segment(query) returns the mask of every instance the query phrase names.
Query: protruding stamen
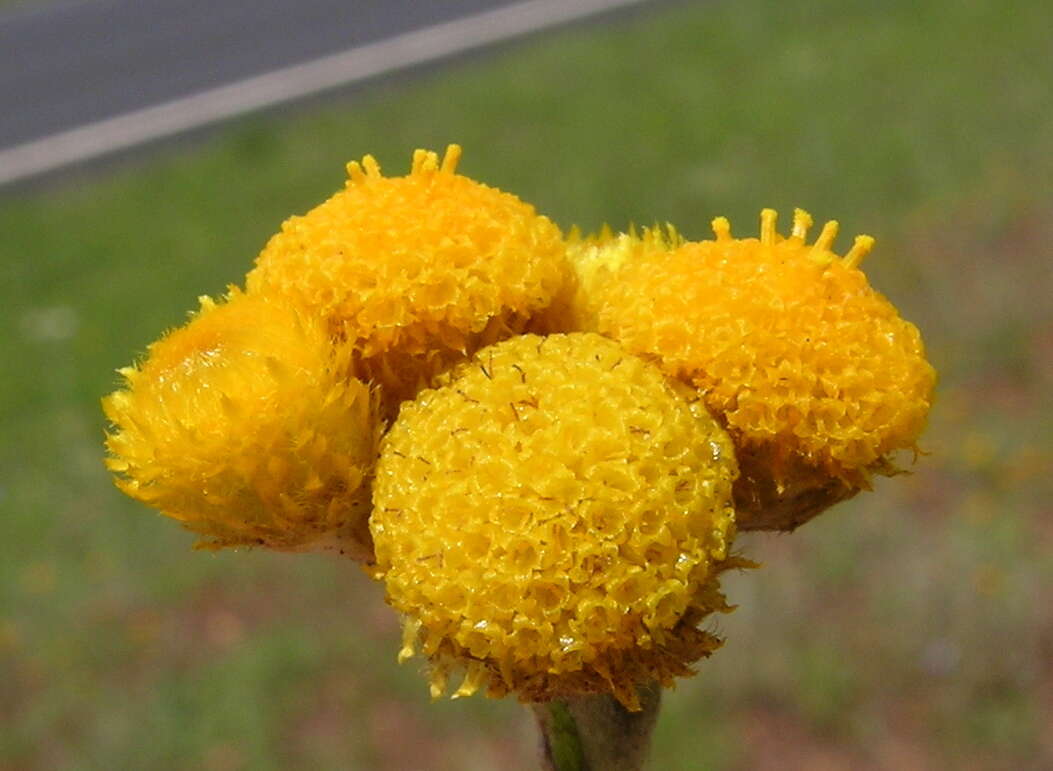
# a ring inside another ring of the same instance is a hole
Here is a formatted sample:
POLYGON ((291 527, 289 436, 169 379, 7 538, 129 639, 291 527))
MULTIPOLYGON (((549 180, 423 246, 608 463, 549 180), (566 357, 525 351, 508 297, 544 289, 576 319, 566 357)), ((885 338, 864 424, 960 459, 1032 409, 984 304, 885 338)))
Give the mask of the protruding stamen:
POLYGON ((434 171, 438 168, 438 158, 436 152, 420 149, 414 150, 411 168, 411 173, 420 173, 434 171))
POLYGON ((487 675, 487 671, 484 665, 480 661, 471 660, 467 666, 467 671, 461 685, 451 698, 456 699, 470 696, 474 694, 484 682, 487 675))
POLYGON ((368 177, 379 178, 382 176, 380 166, 373 156, 366 154, 362 160, 362 165, 368 177))
POLYGON ((731 228, 729 220, 725 217, 721 216, 712 220, 711 225, 713 231, 718 241, 730 240, 732 238, 731 233, 731 228))
POLYGON ((774 209, 764 208, 761 213, 760 239, 762 244, 769 245, 774 245, 776 237, 776 229, 777 213, 774 209))
POLYGON ((426 150, 417 148, 413 153, 411 167, 411 173, 418 173, 420 170, 423 164, 427 154, 426 150))
POLYGON ((812 250, 812 254, 826 252, 830 251, 839 229, 839 223, 836 221, 828 221, 824 226, 812 250))
POLYGON ((346 166, 346 170, 351 183, 360 183, 365 180, 366 176, 359 161, 350 161, 346 166))
POLYGON ((403 620, 403 627, 402 646, 398 655, 398 662, 401 664, 415 655, 415 646, 421 626, 420 620, 407 618, 403 620))
POLYGON ((843 259, 844 265, 848 268, 857 268, 862 261, 870 252, 873 248, 875 241, 873 237, 866 235, 859 235, 855 239, 852 247, 843 259))
POLYGON ((666 233, 667 243, 670 248, 677 248, 684 242, 677 228, 671 223, 666 223, 665 229, 666 233))
POLYGON ((431 698, 436 700, 442 697, 446 690, 448 677, 448 666, 442 663, 434 663, 430 675, 429 689, 431 698))
POLYGON ((448 144, 446 151, 442 161, 441 168, 443 172, 452 174, 456 172, 457 167, 462 154, 462 149, 460 145, 456 144, 448 144))
POLYGON ((794 216, 792 233, 792 237, 797 238, 803 241, 806 239, 808 231, 811 227, 813 223, 813 219, 809 213, 803 209, 797 208, 794 212, 794 216))

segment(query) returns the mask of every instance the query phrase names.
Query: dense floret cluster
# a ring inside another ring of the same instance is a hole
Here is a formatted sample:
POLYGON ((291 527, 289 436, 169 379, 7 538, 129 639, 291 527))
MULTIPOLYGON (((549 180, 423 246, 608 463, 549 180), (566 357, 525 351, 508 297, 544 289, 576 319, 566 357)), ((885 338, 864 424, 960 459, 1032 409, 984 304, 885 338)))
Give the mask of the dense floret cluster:
POLYGON ((322 323, 285 305, 234 291, 222 305, 202 297, 200 311, 189 323, 152 344, 143 363, 121 370, 126 386, 104 399, 104 408, 113 428, 106 442, 110 455, 107 461, 122 491, 174 518, 205 538, 201 546, 264 545, 281 550, 328 544, 360 556, 369 554, 370 478, 380 435, 374 400, 367 384, 347 376, 347 353, 334 346, 322 323))
POLYGON ((731 551, 736 529, 789 530, 867 486, 871 474, 893 471, 892 452, 914 448, 931 402, 934 378, 917 330, 871 287, 857 265, 873 244, 863 235, 843 258, 831 251, 837 223, 828 223, 814 244, 805 242, 811 217, 798 210, 789 238, 777 234, 774 211, 762 212, 760 238, 733 239, 727 219, 714 220, 715 240, 688 243, 670 228, 565 240, 556 225, 517 198, 455 173, 461 149, 452 145, 443 157, 418 149, 409 175, 387 179, 371 156, 349 164, 347 187, 305 215, 289 219, 263 249, 241 290, 218 303, 206 298, 188 323, 151 345, 141 363, 122 369, 123 385, 106 399, 108 465, 119 488, 203 536, 202 547, 259 546, 285 550, 337 550, 361 561, 405 620, 401 660, 420 650, 430 663, 432 694, 441 695, 452 672, 465 674, 454 695, 515 693, 528 702, 607 692, 635 711, 640 686, 685 675, 721 642, 702 626, 711 613, 729 610, 718 584, 721 571, 749 564, 731 551))
POLYGON ((742 528, 777 526, 782 508, 799 524, 815 511, 866 486, 871 472, 890 470, 889 453, 916 445, 932 399, 935 373, 926 360, 918 329, 900 317, 889 301, 870 287, 858 264, 874 240, 861 235, 844 259, 829 251, 838 226, 829 222, 814 245, 805 240, 811 217, 798 210, 789 239, 775 232, 775 211, 763 211, 760 238, 733 239, 726 219, 714 220, 715 241, 685 242, 672 233, 608 236, 579 243, 571 252, 577 275, 577 293, 570 304, 571 323, 612 337, 633 353, 653 358, 665 371, 697 389, 709 409, 724 422, 737 444, 744 473, 736 494, 742 528))
POLYGON ((438 389, 426 391, 404 408, 386 436, 378 468, 371 526, 376 546, 376 575, 385 579, 390 603, 407 616, 407 654, 417 634, 432 663, 432 683, 440 693, 450 668, 467 661, 468 675, 462 695, 487 682, 492 693, 517 692, 525 699, 542 700, 566 693, 611 689, 630 706, 636 705, 636 684, 689 673, 686 665, 713 650, 718 642, 695 624, 711 611, 727 609, 714 579, 726 562, 734 530, 731 485, 737 471, 730 439, 705 410, 674 392, 658 370, 596 334, 521 336, 485 349, 438 389))
POLYGON ((284 295, 329 321, 335 331, 345 336, 361 360, 361 376, 383 384, 395 403, 412 395, 436 374, 485 345, 521 332, 534 314, 548 305, 565 275, 565 247, 559 228, 518 198, 455 173, 461 150, 453 146, 440 162, 435 152, 416 151, 409 176, 385 178, 372 156, 348 165, 349 177, 346 187, 306 214, 288 219, 263 249, 247 279, 248 292, 284 295))

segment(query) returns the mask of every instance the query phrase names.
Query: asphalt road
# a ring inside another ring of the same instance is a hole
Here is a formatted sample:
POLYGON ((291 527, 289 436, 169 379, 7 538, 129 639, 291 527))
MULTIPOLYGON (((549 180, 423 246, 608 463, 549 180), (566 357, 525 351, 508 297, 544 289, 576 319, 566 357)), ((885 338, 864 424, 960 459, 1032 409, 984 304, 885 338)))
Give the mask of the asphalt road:
MULTIPOLYGON (((642 2, 638 0, 360 0, 62 0, 0 14, 0 184, 52 170, 47 164, 71 163, 195 127, 187 112, 200 109, 203 123, 289 99, 289 76, 284 90, 260 78, 261 74, 289 72, 303 80, 311 63, 328 62, 327 67, 355 70, 354 62, 345 61, 347 52, 376 54, 359 71, 373 76, 413 61, 417 47, 421 62, 457 52, 459 35, 467 41, 466 50, 545 27, 547 17, 567 21, 642 2), (152 109, 164 104, 179 115, 144 115, 139 124, 151 124, 144 132, 108 121, 152 109), (212 94, 212 107, 193 101, 199 94, 212 94), (239 85, 250 84, 259 95, 245 98, 239 85), (83 127, 100 128, 87 138, 83 127), (395 39, 398 51, 383 45, 395 39), (495 30, 492 42, 486 39, 490 29, 495 30)), ((315 77, 319 91, 332 86, 337 73, 315 77)))
POLYGON ((89 2, 63 3, 16 15, 0 25, 0 105, 6 105, 0 124, 0 147, 12 146, 66 129, 321 56, 511 2, 480 0, 446 0, 437 3, 418 0, 248 0, 93 0, 89 2))

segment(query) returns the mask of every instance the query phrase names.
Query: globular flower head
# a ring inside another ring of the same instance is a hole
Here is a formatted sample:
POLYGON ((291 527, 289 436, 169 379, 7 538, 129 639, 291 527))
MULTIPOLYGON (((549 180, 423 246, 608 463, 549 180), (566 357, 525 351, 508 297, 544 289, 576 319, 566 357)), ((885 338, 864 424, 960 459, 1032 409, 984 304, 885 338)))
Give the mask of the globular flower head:
POLYGON ((282 303, 233 291, 226 303, 218 304, 206 297, 190 322, 151 345, 144 362, 121 370, 126 385, 102 400, 112 427, 107 437, 108 465, 122 491, 173 518, 204 537, 202 547, 261 545, 281 549, 296 549, 328 544, 365 560, 371 553, 367 522, 370 503, 370 477, 375 461, 380 429, 375 401, 367 385, 346 375, 349 357, 332 344, 323 323, 282 303))
POLYGON ((763 211, 760 238, 733 238, 726 218, 714 219, 715 241, 686 242, 674 233, 608 236, 581 242, 571 251, 577 277, 577 293, 569 303, 570 324, 610 336, 634 353, 654 359, 666 372, 695 387, 734 438, 743 473, 735 489, 740 529, 792 529, 833 503, 867 486, 870 473, 891 471, 890 452, 915 446, 930 407, 935 378, 916 327, 901 318, 892 303, 870 287, 858 263, 872 248, 873 238, 861 235, 843 258, 831 251, 838 223, 829 221, 814 244, 805 242, 811 216, 798 209, 789 238, 777 234, 775 211, 763 211))
POLYGON ((522 700, 539 701, 578 693, 611 692, 630 709, 637 709, 636 685, 656 680, 668 686, 674 676, 690 674, 689 664, 710 653, 720 641, 696 626, 711 611, 728 609, 716 583, 719 571, 737 562, 728 554, 733 533, 732 482, 738 472, 730 439, 699 403, 686 398, 654 367, 597 334, 523 335, 481 350, 474 359, 443 378, 443 384, 406 403, 381 445, 370 525, 376 548, 375 575, 385 581, 388 601, 405 616, 405 645, 400 658, 412 656, 418 642, 431 663, 433 695, 442 694, 450 670, 464 668, 466 676, 455 696, 467 695, 484 686, 492 697, 515 691, 522 700))
POLYGON ((434 376, 479 348, 523 330, 533 314, 547 306, 565 277, 565 245, 558 227, 520 199, 455 173, 461 148, 451 144, 441 162, 435 153, 417 150, 409 173, 406 177, 385 178, 371 155, 349 165, 347 187, 303 216, 290 218, 264 248, 246 281, 249 293, 273 293, 290 297, 327 319, 354 346, 364 378, 381 382, 393 403, 414 393, 434 376))

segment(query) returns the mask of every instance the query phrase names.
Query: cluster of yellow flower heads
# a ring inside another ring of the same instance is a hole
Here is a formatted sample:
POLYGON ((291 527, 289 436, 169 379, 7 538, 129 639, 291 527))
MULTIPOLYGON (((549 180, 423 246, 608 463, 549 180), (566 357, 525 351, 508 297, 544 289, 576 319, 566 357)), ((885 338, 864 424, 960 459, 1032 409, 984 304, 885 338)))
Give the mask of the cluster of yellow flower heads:
POLYGON ((777 234, 774 211, 762 212, 760 238, 734 239, 725 218, 714 220, 715 240, 688 243, 672 229, 568 238, 527 203, 456 173, 461 148, 450 146, 443 157, 418 149, 408 176, 384 178, 372 156, 348 165, 347 187, 305 215, 289 219, 261 252, 245 283, 218 304, 206 298, 188 323, 150 346, 141 363, 121 370, 125 385, 106 398, 108 464, 120 489, 201 534, 205 548, 260 545, 283 550, 335 549, 362 561, 404 619, 403 660, 420 648, 431 664, 431 691, 438 697, 453 671, 464 671, 455 695, 515 693, 528 702, 602 691, 637 710, 637 687, 654 680, 668 685, 721 642, 700 626, 711 613, 729 610, 717 582, 721 571, 749 564, 731 552, 736 529, 791 529, 868 485, 871 474, 892 472, 892 452, 916 447, 935 384, 917 330, 868 284, 858 265, 873 243, 862 236, 842 259, 831 250, 837 224, 829 222, 813 245, 805 241, 811 217, 798 210, 789 238, 777 234))

